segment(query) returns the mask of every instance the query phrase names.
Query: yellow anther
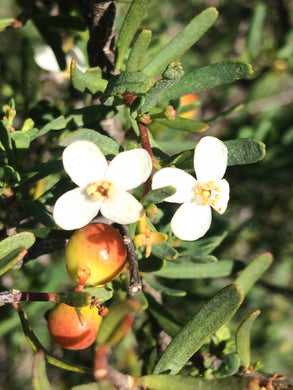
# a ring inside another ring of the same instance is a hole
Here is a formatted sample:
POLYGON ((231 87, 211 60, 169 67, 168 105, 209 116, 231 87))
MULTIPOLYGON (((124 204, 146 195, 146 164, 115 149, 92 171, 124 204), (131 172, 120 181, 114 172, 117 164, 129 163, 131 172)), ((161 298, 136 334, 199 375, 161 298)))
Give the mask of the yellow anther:
POLYGON ((113 187, 112 183, 109 182, 105 180, 106 181, 98 181, 94 182, 88 186, 87 191, 88 195, 93 197, 95 201, 100 201, 104 198, 109 198, 113 192, 113 187))

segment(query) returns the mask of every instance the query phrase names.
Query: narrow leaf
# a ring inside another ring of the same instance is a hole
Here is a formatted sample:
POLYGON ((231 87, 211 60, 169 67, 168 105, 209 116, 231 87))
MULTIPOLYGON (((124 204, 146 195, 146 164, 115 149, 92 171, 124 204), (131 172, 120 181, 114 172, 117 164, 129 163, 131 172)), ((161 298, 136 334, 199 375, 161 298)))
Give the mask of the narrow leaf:
POLYGON ((145 94, 143 104, 139 107, 141 115, 148 112, 157 105, 158 102, 162 100, 162 97, 165 91, 166 91, 173 85, 177 83, 184 74, 182 66, 180 62, 172 62, 167 68, 162 75, 162 78, 156 82, 150 90, 145 94))
POLYGON ((14 22, 16 20, 13 18, 3 18, 5 19, 0 19, 0 32, 4 30, 14 22))
POLYGON ((266 153, 265 144, 260 141, 255 141, 251 139, 239 139, 235 140, 229 140, 224 142, 228 149, 228 165, 235 165, 250 164, 255 163, 263 159, 266 153))
POLYGON ((240 325, 237 331, 236 336, 236 344, 237 352, 240 358, 241 365, 246 369, 249 367, 250 363, 250 342, 251 328, 254 321, 258 316, 261 312, 260 310, 256 310, 256 311, 252 313, 246 318, 243 321, 240 325))
POLYGON ((43 127, 40 130, 36 136, 41 136, 47 133, 52 130, 75 129, 84 126, 94 125, 109 116, 113 116, 116 111, 111 107, 100 105, 94 105, 79 109, 73 110, 69 113, 65 115, 60 116, 54 120, 48 123, 43 127))
POLYGON ((185 325, 171 342, 157 364, 154 370, 154 374, 158 374, 168 372, 171 374, 177 374, 196 351, 206 342, 207 338, 211 336, 224 324, 230 320, 240 305, 243 299, 243 294, 238 285, 232 284, 224 288, 199 309, 192 319, 185 325))
POLYGON ((158 282, 158 280, 153 278, 149 278, 145 276, 144 275, 144 280, 153 288, 157 291, 165 295, 176 296, 184 296, 186 295, 186 291, 176 289, 168 287, 158 282))
POLYGON ((44 352, 45 351, 39 350, 35 355, 33 363, 32 377, 33 385, 34 390, 50 390, 51 388, 46 372, 46 364, 44 352))
POLYGON ((150 190, 147 195, 143 198, 142 203, 144 205, 155 204, 163 202, 165 198, 172 195, 176 192, 176 188, 171 186, 166 186, 161 188, 153 190, 150 190))
POLYGON ((258 256, 249 263, 240 274, 235 281, 240 287, 244 293, 246 295, 252 287, 263 274, 270 266, 273 260, 272 253, 267 252, 258 256))
POLYGON ((156 257, 163 260, 172 260, 177 258, 178 256, 178 252, 167 242, 162 242, 164 243, 156 244, 152 245, 152 254, 156 257))
POLYGON ((33 233, 29 232, 22 232, 8 237, 4 239, 0 242, 0 270, 1 268, 0 274, 2 274, 8 270, 13 265, 19 260, 19 256, 24 248, 28 249, 33 245, 35 241, 35 237, 33 233))
POLYGON ((240 367, 240 359, 238 354, 236 353, 230 353, 232 354, 224 355, 223 361, 218 370, 213 373, 214 378, 221 378, 230 377, 236 373, 237 373, 240 367))
POLYGON ((126 15, 118 37, 116 48, 116 53, 115 70, 119 70, 123 62, 124 57, 131 43, 136 32, 140 25, 143 18, 144 17, 149 6, 152 2, 152 0, 133 0, 129 9, 126 15))
POLYGON ((148 310, 158 324, 160 328, 161 329, 165 331, 166 333, 172 337, 174 337, 178 334, 181 329, 181 326, 171 313, 168 312, 164 306, 155 301, 153 297, 151 295, 147 294, 147 298, 149 303, 148 310))
POLYGON ((0 259, 0 276, 6 272, 22 259, 26 254, 27 253, 25 249, 26 248, 19 248, 12 250, 9 254, 5 256, 0 259))
POLYGON ((209 124, 199 121, 187 118, 183 118, 179 116, 177 116, 173 119, 158 118, 154 120, 154 121, 159 123, 167 127, 183 131, 190 132, 199 132, 201 133, 205 131, 209 128, 209 124))
POLYGON ((147 375, 139 378, 139 385, 147 388, 150 390, 180 390, 178 389, 187 390, 241 390, 250 388, 249 384, 254 380, 250 378, 238 377, 234 377, 222 379, 210 380, 198 378, 189 377, 185 377, 178 375, 173 376, 171 375, 147 375))
POLYGON ((145 30, 147 29, 140 31, 129 54, 126 66, 126 72, 133 72, 140 71, 143 65, 143 63, 147 49, 150 44, 152 36, 152 31, 150 30, 145 30))
POLYGON ((141 72, 124 72, 120 74, 112 77, 109 81, 107 87, 102 95, 101 100, 104 104, 106 102, 108 97, 116 95, 121 95, 126 92, 137 94, 145 94, 149 90, 152 85, 152 80, 145 74, 141 72))
POLYGON ((236 80, 250 78, 253 72, 251 65, 243 62, 230 60, 228 61, 223 61, 199 68, 185 75, 173 86, 164 94, 163 99, 168 100, 177 99, 184 95, 191 93, 196 93, 236 81, 236 80))
POLYGON ((84 288, 84 290, 82 291, 89 293, 93 298, 97 298, 100 300, 97 302, 101 303, 105 303, 103 302, 107 301, 112 298, 114 291, 112 288, 106 286, 104 287, 94 287, 84 288))
POLYGON ((151 77, 152 77, 162 72, 171 62, 180 60, 182 56, 192 45, 196 43, 199 38, 212 26, 218 15, 218 12, 215 8, 211 7, 206 9, 197 16, 191 20, 191 22, 174 38, 144 67, 142 71, 151 77))
POLYGON ((179 246, 174 245, 177 249, 180 254, 180 256, 203 256, 208 255, 214 251, 223 241, 227 235, 227 232, 222 232, 224 233, 218 236, 214 236, 207 238, 203 238, 199 240, 191 242, 186 241, 180 242, 179 246))
POLYGON ((222 260, 212 263, 204 264, 190 263, 175 261, 170 262, 166 262, 165 266, 159 270, 154 271, 153 274, 157 276, 173 279, 194 279, 213 278, 217 278, 229 276, 234 275, 238 271, 243 268, 244 264, 240 261, 226 260, 222 260))
POLYGON ((93 94, 100 92, 104 92, 107 85, 107 81, 102 78, 102 73, 100 68, 91 68, 84 72, 80 71, 76 66, 76 62, 74 58, 71 63, 70 72, 71 81, 74 88, 82 92, 87 92, 93 94))
POLYGON ((60 139, 59 144, 60 145, 65 147, 74 142, 78 140, 86 140, 95 143, 100 149, 105 156, 114 156, 123 150, 121 146, 115 141, 109 137, 101 134, 95 130, 84 128, 71 132, 60 139))

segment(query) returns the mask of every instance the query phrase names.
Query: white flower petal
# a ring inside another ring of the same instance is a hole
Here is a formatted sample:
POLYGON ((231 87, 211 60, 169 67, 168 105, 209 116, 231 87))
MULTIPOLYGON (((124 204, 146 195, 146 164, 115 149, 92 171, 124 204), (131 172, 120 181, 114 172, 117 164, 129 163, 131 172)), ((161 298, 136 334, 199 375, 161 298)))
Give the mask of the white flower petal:
POLYGON ((192 190, 196 183, 196 181, 194 177, 180 169, 174 168, 164 168, 154 174, 152 182, 152 189, 156 189, 161 188, 167 186, 172 186, 176 188, 176 193, 173 195, 164 199, 168 202, 181 203, 189 201, 193 198, 194 194, 192 190))
POLYGON ((193 202, 183 203, 175 213, 171 221, 171 228, 174 234, 179 238, 183 240, 189 241, 193 241, 198 239, 205 235, 209 228, 211 224, 211 210, 210 206, 200 206, 193 202))
POLYGON ((80 140, 74 142, 65 148, 63 155, 63 162, 64 168, 67 173, 76 184, 81 187, 84 187, 93 182, 104 178, 104 175, 108 165, 106 160, 104 156, 98 147, 94 143, 84 140, 80 140))
POLYGON ((152 170, 152 163, 151 158, 149 154, 146 150, 142 149, 135 149, 126 151, 119 154, 111 161, 107 170, 105 178, 117 186, 126 190, 129 190, 137 187, 146 181, 150 175, 152 170))
POLYGON ((228 181, 224 179, 217 183, 217 187, 219 187, 220 191, 220 197, 217 202, 216 205, 211 205, 215 210, 221 214, 223 214, 225 211, 226 210, 229 199, 229 194, 230 190, 229 183, 227 182, 228 181))
POLYGON ((66 230, 71 230, 81 228, 87 224, 96 216, 99 211, 100 206, 101 202, 94 201, 92 198, 87 195, 84 189, 78 187, 78 188, 72 190, 67 192, 60 197, 57 201, 54 208, 53 215, 56 223, 62 228, 66 230))
POLYGON ((227 166, 228 152, 227 148, 223 142, 214 137, 206 136, 201 139, 195 148, 194 157, 194 167, 197 179, 200 181, 216 181, 222 179, 226 170, 227 166))
POLYGON ((114 222, 121 224, 129 224, 137 221, 143 216, 144 210, 140 202, 132 195, 126 191, 119 188, 115 188, 113 193, 110 198, 106 199, 102 202, 101 209, 101 214, 106 218, 114 222))
POLYGON ((44 45, 36 48, 34 55, 34 59, 38 66, 43 69, 47 71, 54 72, 60 72, 60 68, 57 61, 54 53, 50 46, 44 45))

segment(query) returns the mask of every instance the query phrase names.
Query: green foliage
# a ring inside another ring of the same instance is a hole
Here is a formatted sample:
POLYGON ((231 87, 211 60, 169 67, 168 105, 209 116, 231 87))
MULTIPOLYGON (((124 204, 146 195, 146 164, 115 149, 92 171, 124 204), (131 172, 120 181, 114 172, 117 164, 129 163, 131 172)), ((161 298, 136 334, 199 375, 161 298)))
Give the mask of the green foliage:
POLYGON ((109 8, 97 16, 91 2, 64 1, 22 2, 5 0, 0 13, 1 59, 0 96, 2 111, 0 122, 0 240, 1 309, 0 334, 6 337, 0 344, 9 363, 3 366, 4 389, 53 389, 58 388, 111 390, 126 388, 124 380, 137 386, 155 390, 176 389, 242 389, 269 383, 278 388, 278 378, 270 379, 267 372, 284 374, 292 381, 292 342, 285 335, 292 333, 292 202, 290 190, 292 179, 292 49, 293 19, 292 8, 285 1, 277 7, 271 2, 222 2, 217 10, 203 1, 135 0, 128 4, 118 1, 116 25, 109 8), (197 241, 182 241, 173 234, 171 219, 180 205, 163 201, 177 192, 174 186, 151 190, 151 178, 132 192, 146 210, 145 226, 141 220, 128 226, 126 242, 135 243, 138 235, 144 237, 143 245, 129 250, 127 265, 116 279, 104 286, 87 287, 77 292, 64 267, 64 247, 72 232, 57 227, 52 212, 58 197, 76 186, 63 170, 62 157, 63 148, 80 139, 96 143, 109 162, 124 150, 143 148, 151 153, 154 172, 165 167, 176 167, 194 176, 194 148, 204 135, 215 136, 223 141, 228 151, 228 166, 225 176, 230 184, 230 199, 226 213, 218 216, 214 211, 210 231, 197 241), (15 295, 19 290, 37 295, 42 292, 62 292, 59 299, 76 308, 95 303, 102 312, 110 311, 104 318, 94 346, 83 352, 61 351, 48 335, 45 313, 50 307, 49 301, 18 303, 15 295), (104 359, 108 379, 94 382, 95 350, 104 345, 112 354, 104 359), (53 57, 47 57, 45 66, 37 65, 37 47, 45 44, 52 49, 53 57), (21 359, 33 361, 33 370, 24 374, 16 367, 21 359), (138 276, 142 279, 142 292, 132 298, 130 287, 140 286, 138 276), (195 93, 193 102, 184 104, 182 96, 195 93), (33 352, 34 358, 23 346, 24 336, 33 352), (98 63, 88 68, 88 55, 98 63), (117 42, 115 46, 111 28, 116 28, 117 42), (95 40, 95 48, 88 45, 89 40, 95 40), (263 365, 265 374, 255 372, 263 365), (133 257, 139 269, 133 269, 133 257), (54 71, 46 69, 54 63, 54 71))

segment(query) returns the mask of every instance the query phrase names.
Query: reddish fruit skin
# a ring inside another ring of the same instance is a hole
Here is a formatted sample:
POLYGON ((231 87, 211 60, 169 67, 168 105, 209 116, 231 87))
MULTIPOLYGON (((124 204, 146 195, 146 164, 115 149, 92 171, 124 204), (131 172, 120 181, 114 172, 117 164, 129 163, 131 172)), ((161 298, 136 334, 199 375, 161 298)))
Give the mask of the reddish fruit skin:
POLYGON ((49 332, 53 340, 64 348, 72 350, 79 350, 84 349, 93 344, 96 338, 102 319, 97 308, 88 306, 77 309, 64 303, 59 303, 51 310, 48 319, 48 326, 49 332))
POLYGON ((88 270, 89 276, 84 284, 94 286, 106 283, 114 279, 121 271, 125 264, 127 256, 127 250, 121 235, 115 228, 107 224, 101 223, 92 223, 74 232, 67 245, 65 254, 67 271, 72 278, 80 284, 81 278, 81 273, 86 273, 88 270))

